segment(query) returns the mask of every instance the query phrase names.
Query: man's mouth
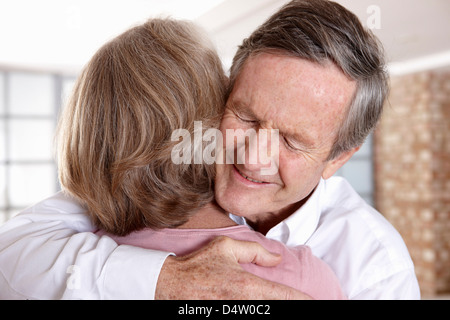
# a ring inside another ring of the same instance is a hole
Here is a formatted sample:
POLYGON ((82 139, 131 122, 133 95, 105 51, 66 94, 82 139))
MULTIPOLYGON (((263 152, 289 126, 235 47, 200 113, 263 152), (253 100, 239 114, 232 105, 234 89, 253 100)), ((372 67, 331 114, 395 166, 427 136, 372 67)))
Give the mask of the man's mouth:
POLYGON ((251 178, 247 176, 238 169, 235 167, 238 173, 244 178, 249 181, 256 183, 263 184, 267 184, 268 182, 261 181, 251 178))

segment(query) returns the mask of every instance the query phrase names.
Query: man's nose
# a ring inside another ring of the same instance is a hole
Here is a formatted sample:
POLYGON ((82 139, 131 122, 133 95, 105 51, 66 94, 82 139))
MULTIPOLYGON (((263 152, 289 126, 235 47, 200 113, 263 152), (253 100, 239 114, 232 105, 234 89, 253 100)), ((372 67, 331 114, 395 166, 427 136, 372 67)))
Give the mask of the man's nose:
POLYGON ((260 129, 257 133, 254 138, 245 139, 244 150, 239 150, 238 155, 238 163, 244 164, 246 169, 250 172, 258 172, 262 175, 272 175, 276 173, 278 169, 279 157, 279 139, 278 130, 260 129))

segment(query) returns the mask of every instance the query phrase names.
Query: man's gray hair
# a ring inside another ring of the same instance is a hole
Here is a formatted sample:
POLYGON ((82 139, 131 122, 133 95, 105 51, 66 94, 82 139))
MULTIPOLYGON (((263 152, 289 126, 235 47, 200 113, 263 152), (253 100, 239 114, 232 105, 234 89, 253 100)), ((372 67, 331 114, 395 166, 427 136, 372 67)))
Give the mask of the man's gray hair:
POLYGON ((361 145, 376 125, 382 113, 384 103, 389 91, 388 78, 385 66, 384 53, 381 43, 371 32, 363 27, 357 16, 335 2, 323 0, 294 0, 284 6, 245 40, 236 53, 230 73, 230 93, 240 72, 248 58, 259 53, 270 53, 297 57, 321 64, 331 61, 341 69, 347 76, 356 81, 357 85, 356 92, 348 109, 347 114, 337 134, 336 140, 328 158, 329 161, 343 153, 361 145))

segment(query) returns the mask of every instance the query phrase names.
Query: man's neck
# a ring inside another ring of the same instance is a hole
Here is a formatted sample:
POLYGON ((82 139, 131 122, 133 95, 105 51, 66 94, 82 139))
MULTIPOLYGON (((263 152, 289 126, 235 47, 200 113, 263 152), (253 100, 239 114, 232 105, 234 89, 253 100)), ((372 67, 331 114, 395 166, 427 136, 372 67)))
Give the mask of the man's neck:
POLYGON ((246 219, 248 224, 255 230, 265 235, 274 227, 297 211, 299 209, 306 203, 314 191, 314 189, 307 197, 300 201, 296 203, 290 205, 276 212, 269 212, 264 214, 260 214, 254 219, 246 219))
POLYGON ((301 202, 289 206, 277 212, 270 212, 263 214, 258 215, 255 219, 247 219, 247 223, 255 230, 265 235, 269 232, 268 231, 291 215, 297 210, 301 207, 302 203, 301 202))

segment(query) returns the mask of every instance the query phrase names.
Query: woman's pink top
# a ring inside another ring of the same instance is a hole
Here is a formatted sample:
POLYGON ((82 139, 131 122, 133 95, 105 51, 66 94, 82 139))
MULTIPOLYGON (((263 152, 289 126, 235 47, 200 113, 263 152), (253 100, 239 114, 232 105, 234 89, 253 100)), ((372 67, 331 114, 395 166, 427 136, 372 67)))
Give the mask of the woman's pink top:
POLYGON ((100 235, 107 235, 112 238, 119 244, 129 245, 174 253, 178 256, 186 255, 201 248, 219 236, 226 236, 233 239, 258 242, 269 251, 282 255, 282 262, 275 267, 263 267, 253 264, 242 264, 243 269, 253 274, 265 279, 292 287, 309 295, 313 298, 322 300, 341 299, 347 299, 342 291, 338 280, 331 268, 324 262, 313 255, 309 247, 301 246, 290 248, 277 241, 268 239, 263 235, 250 229, 246 226, 235 226, 226 228, 212 229, 164 229, 156 231, 151 229, 146 229, 132 233, 125 237, 118 237, 107 234, 101 230, 96 233, 100 235))

